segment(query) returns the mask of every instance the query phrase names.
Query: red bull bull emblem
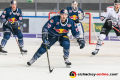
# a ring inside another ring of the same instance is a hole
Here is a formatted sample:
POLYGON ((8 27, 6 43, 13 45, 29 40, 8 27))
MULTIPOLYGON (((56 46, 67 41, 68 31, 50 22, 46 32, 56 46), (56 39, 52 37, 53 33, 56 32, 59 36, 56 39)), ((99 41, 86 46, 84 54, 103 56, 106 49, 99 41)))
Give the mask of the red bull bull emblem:
POLYGON ((69 32, 65 29, 55 29, 56 32, 61 33, 67 33, 69 32))
POLYGON ((7 20, 10 21, 12 23, 16 22, 18 20, 16 18, 12 18, 7 20))
POLYGON ((72 19, 75 20, 79 19, 78 18, 78 16, 74 15, 69 17, 72 19))

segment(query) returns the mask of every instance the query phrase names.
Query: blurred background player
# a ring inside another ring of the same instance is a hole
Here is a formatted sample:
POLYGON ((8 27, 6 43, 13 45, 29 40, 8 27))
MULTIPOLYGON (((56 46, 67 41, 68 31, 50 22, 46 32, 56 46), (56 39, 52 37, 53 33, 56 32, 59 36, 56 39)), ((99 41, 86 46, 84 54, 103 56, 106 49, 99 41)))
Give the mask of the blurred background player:
POLYGON ((22 52, 26 52, 28 51, 24 49, 23 46, 24 45, 23 40, 23 34, 21 32, 19 25, 22 20, 22 12, 20 8, 17 8, 17 1, 16 0, 12 0, 10 4, 10 7, 5 9, 2 14, 1 17, 1 19, 3 23, 3 31, 4 33, 2 41, 1 40, 0 52, 2 52, 6 54, 7 54, 7 51, 4 50, 4 48, 11 35, 11 26, 13 30, 13 32, 16 36, 17 34, 18 40, 18 41, 20 48, 22 52))
POLYGON ((82 9, 78 8, 78 3, 75 1, 73 1, 71 5, 71 7, 67 7, 69 17, 75 22, 78 27, 80 32, 80 36, 84 38, 84 29, 82 23, 79 21, 84 19, 84 13, 82 9))
MULTIPOLYGON (((105 21, 105 22, 101 31, 100 34, 96 47, 95 51, 92 52, 92 55, 96 55, 100 49, 102 45, 103 40, 107 37, 109 33, 112 28, 112 26, 118 29, 119 31, 120 29, 120 0, 115 0, 114 5, 114 6, 107 7, 105 11, 103 13, 101 17, 101 20, 104 21, 105 21)), ((113 29, 115 32, 118 38, 120 39, 120 33, 114 29, 113 29)))
POLYGON ((68 59, 69 55, 70 44, 69 39, 67 35, 68 31, 71 30, 72 34, 77 40, 78 44, 80 45, 80 49, 84 48, 85 47, 85 43, 84 39, 79 37, 79 32, 78 28, 75 24, 74 21, 69 18, 68 17, 68 13, 66 9, 61 9, 60 11, 60 15, 52 17, 43 27, 42 32, 42 38, 43 42, 41 46, 37 51, 29 62, 27 62, 28 67, 29 66, 35 62, 40 56, 46 52, 46 46, 47 46, 49 50, 50 48, 50 47, 58 41, 59 41, 62 47, 63 47, 63 50, 64 56, 63 56, 66 66, 68 66, 68 68, 71 64, 68 59))

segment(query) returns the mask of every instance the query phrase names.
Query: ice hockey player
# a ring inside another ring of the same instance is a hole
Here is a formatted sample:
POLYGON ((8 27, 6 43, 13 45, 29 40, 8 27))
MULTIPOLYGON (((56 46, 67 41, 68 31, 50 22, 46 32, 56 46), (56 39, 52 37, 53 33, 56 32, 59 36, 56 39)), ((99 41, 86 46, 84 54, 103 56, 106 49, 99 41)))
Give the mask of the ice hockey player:
MULTIPOLYGON (((119 28, 120 26, 120 0, 115 0, 114 5, 114 6, 107 7, 106 9, 102 14, 101 18, 99 18, 103 21, 105 21, 105 22, 100 33, 99 39, 98 39, 95 51, 92 52, 92 55, 96 55, 100 49, 102 45, 103 41, 108 35, 110 31, 112 28, 113 27, 114 27, 119 30, 120 30, 119 28)), ((120 33, 114 29, 113 29, 115 32, 118 38, 120 39, 120 33)))
POLYGON ((3 39, 1 40, 0 51, 1 52, 5 54, 7 54, 7 51, 4 50, 4 48, 11 35, 12 30, 10 29, 13 29, 13 32, 16 36, 17 34, 18 40, 18 41, 20 48, 22 52, 26 52, 28 51, 24 49, 23 46, 24 45, 23 40, 23 34, 21 32, 19 25, 21 23, 22 19, 22 12, 20 8, 17 8, 17 1, 16 0, 12 0, 10 4, 10 7, 5 9, 1 15, 1 19, 3 23, 3 31, 4 35, 3 33, 3 39))
POLYGON ((83 23, 79 22, 83 20, 85 15, 84 14, 83 10, 79 8, 78 7, 78 3, 75 1, 73 1, 71 5, 71 7, 67 7, 68 14, 71 19, 75 22, 78 27, 80 32, 80 36, 84 38, 84 29, 82 24, 83 23))
POLYGON ((72 19, 68 18, 68 13, 66 9, 61 9, 60 11, 60 15, 55 16, 53 17, 49 20, 48 21, 43 27, 42 32, 42 38, 43 42, 41 46, 37 51, 29 62, 27 62, 28 67, 29 66, 33 64, 39 57, 46 52, 46 47, 47 45, 48 49, 58 41, 59 41, 59 42, 63 48, 63 53, 64 53, 63 57, 66 65, 68 67, 70 67, 71 63, 68 59, 69 55, 70 44, 69 39, 67 35, 68 31, 71 30, 72 34, 77 40, 78 44, 80 45, 80 49, 83 49, 85 47, 85 43, 84 39, 79 37, 79 32, 78 27, 77 27, 72 19))

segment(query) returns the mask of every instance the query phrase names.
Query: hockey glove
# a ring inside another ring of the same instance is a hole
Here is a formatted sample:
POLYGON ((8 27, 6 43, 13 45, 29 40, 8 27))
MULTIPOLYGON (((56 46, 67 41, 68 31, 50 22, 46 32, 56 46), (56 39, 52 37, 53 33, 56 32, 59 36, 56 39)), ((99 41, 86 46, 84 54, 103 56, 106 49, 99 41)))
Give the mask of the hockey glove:
POLYGON ((6 21, 4 24, 8 27, 11 28, 11 22, 10 21, 6 21))
POLYGON ((107 19, 106 22, 108 27, 111 28, 112 28, 112 20, 111 19, 107 19))
POLYGON ((17 28, 19 26, 19 22, 17 21, 12 24, 12 28, 17 28))
POLYGON ((78 38, 77 41, 80 46, 80 49, 83 49, 85 46, 85 40, 81 38, 78 38))
POLYGON ((43 32, 42 36, 43 44, 45 44, 47 47, 50 43, 48 40, 48 32, 43 32))

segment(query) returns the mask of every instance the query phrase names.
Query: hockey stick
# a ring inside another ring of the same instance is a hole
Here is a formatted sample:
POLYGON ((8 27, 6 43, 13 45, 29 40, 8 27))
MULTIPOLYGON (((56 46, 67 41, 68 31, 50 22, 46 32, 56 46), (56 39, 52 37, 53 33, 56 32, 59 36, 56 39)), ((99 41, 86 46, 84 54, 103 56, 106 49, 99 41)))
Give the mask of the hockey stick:
POLYGON ((120 33, 120 31, 116 28, 113 26, 111 27, 120 33))
POLYGON ((19 48, 22 56, 23 58, 23 55, 18 42, 13 30, 11 25, 10 25, 13 36, 14 36, 19 48))
POLYGON ((48 52, 47 45, 46 46, 47 56, 49 69, 50 73, 52 72, 54 68, 52 69, 50 68, 50 64, 48 52))

